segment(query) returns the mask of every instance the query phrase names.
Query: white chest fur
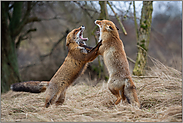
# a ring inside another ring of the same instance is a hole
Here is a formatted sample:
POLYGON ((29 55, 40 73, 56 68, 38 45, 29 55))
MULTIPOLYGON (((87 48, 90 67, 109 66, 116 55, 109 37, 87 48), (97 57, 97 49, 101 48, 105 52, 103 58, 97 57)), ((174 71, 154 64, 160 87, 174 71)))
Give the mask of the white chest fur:
POLYGON ((113 47, 108 48, 110 49, 105 50, 105 52, 103 54, 104 62, 107 68, 109 73, 109 77, 111 77, 115 75, 117 77, 123 78, 129 76, 128 67, 129 67, 128 64, 124 58, 126 58, 121 56, 123 54, 118 53, 120 52, 120 50, 118 51, 113 47))
POLYGON ((116 60, 114 56, 114 52, 116 51, 114 47, 112 47, 110 48, 104 52, 103 56, 104 58, 104 62, 108 70, 109 74, 110 77, 112 74, 116 72, 115 62, 116 64, 115 60, 116 62, 116 60))

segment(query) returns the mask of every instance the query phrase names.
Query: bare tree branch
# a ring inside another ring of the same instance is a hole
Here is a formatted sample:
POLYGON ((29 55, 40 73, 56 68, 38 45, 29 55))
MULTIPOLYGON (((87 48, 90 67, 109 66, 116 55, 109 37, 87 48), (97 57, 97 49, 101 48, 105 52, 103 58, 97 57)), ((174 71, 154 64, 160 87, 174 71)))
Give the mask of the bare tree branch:
POLYGON ((112 7, 110 3, 107 1, 107 5, 108 4, 115 15, 115 16, 119 23, 125 35, 127 35, 127 33, 122 23, 119 18, 119 17, 112 7))
POLYGON ((43 59, 48 56, 52 55, 52 54, 54 50, 62 40, 66 38, 66 37, 69 32, 69 30, 66 30, 66 31, 63 37, 58 40, 53 46, 50 52, 51 53, 49 53, 45 55, 41 55, 40 58, 43 59))
POLYGON ((81 9, 82 9, 87 13, 85 14, 89 14, 88 15, 93 21, 93 18, 90 14, 87 9, 82 6, 79 2, 75 1, 72 2, 74 2, 78 5, 79 5, 81 9))
POLYGON ((25 23, 25 25, 32 22, 38 22, 43 20, 37 17, 30 17, 30 19, 29 17, 25 23))
POLYGON ((25 69, 38 65, 42 65, 42 63, 29 63, 29 64, 22 66, 19 67, 19 69, 25 69))
POLYGON ((30 13, 30 12, 32 9, 32 7, 36 4, 32 2, 27 2, 27 8, 26 13, 25 13, 23 18, 22 21, 18 24, 17 28, 13 31, 13 35, 14 37, 18 35, 26 24, 31 23, 29 22, 41 21, 39 18, 35 17, 29 17, 30 13))
POLYGON ((18 27, 20 28, 18 28, 14 31, 14 35, 20 34, 19 33, 26 24, 34 22, 47 21, 57 19, 62 19, 62 18, 55 16, 55 17, 47 19, 43 19, 36 17, 31 17, 27 19, 26 20, 24 23, 20 23, 22 24, 18 27))
POLYGON ((138 40, 138 36, 139 38, 138 33, 138 28, 136 16, 135 3, 135 1, 133 1, 134 14, 134 20, 135 26, 136 36, 137 42, 138 40))
POLYGON ((63 19, 63 18, 56 16, 52 18, 46 18, 42 19, 44 18, 40 18, 41 21, 48 21, 58 19, 63 19))
POLYGON ((40 22, 42 20, 39 18, 35 17, 31 17, 25 20, 25 21, 20 24, 19 28, 18 28, 15 30, 13 35, 15 36, 19 34, 23 27, 27 24, 33 22, 40 22))
POLYGON ((127 55, 127 59, 133 63, 135 64, 135 61, 129 57, 127 55))
POLYGON ((26 37, 25 36, 31 32, 38 30, 35 28, 34 29, 30 29, 25 33, 23 35, 19 36, 17 43, 14 45, 16 45, 16 49, 18 49, 20 45, 21 41, 25 40, 26 39, 28 38, 26 37))

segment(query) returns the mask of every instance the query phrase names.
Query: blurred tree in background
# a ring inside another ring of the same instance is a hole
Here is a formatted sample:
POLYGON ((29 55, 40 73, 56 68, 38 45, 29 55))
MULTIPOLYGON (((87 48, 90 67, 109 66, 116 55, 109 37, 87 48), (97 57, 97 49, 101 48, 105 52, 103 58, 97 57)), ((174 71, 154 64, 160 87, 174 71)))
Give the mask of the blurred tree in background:
MULTIPOLYGON (((108 20, 109 18, 107 8, 107 1, 99 1, 100 9, 100 14, 98 20, 105 20, 103 19, 108 20)), ((99 65, 97 69, 98 69, 98 77, 100 80, 101 76, 102 76, 106 78, 108 78, 105 72, 104 73, 105 66, 104 68, 104 63, 102 62, 100 57, 102 56, 98 56, 98 63, 99 65), (102 74, 103 72, 103 76, 102 74)), ((96 45, 98 41, 96 38, 96 45)), ((95 33, 95 28, 94 31, 95 33)), ((96 25, 95 27, 97 27, 96 25)))
MULTIPOLYGON (((1 24, 2 34, 1 32, 2 38, 2 46, 1 53, 2 57, 1 66, 2 66, 1 71, 2 69, 1 76, 1 92, 5 92, 10 89, 9 88, 11 84, 16 82, 20 82, 20 77, 17 59, 16 47, 18 47, 20 43, 20 41, 24 38, 25 34, 24 35, 20 35, 20 33, 24 26, 29 23, 34 21, 38 21, 40 20, 36 17, 30 17, 30 12, 33 6, 34 6, 33 2, 2 2, 1 6, 2 10, 2 20, 1 24), (17 36, 20 38, 18 40, 15 44, 15 38, 16 40, 17 36), (23 7, 26 6, 26 8, 23 7)), ((30 30, 26 33, 30 33, 28 32, 33 31, 35 30, 30 30)))
POLYGON ((138 51, 135 66, 133 70, 133 74, 139 76, 144 75, 144 69, 146 65, 147 59, 147 54, 149 45, 151 29, 152 16, 153 8, 153 4, 152 6, 153 1, 143 1, 143 6, 141 12, 140 26, 138 30, 136 16, 135 6, 135 2, 133 0, 134 12, 134 19, 136 31, 136 36, 138 51))

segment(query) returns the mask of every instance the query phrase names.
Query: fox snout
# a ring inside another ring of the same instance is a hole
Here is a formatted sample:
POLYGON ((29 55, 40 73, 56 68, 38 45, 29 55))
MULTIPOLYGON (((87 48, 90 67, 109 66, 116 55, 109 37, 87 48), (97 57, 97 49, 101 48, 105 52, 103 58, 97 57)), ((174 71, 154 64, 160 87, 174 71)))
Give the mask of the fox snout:
POLYGON ((85 26, 82 25, 80 29, 80 30, 84 31, 85 30, 85 26))

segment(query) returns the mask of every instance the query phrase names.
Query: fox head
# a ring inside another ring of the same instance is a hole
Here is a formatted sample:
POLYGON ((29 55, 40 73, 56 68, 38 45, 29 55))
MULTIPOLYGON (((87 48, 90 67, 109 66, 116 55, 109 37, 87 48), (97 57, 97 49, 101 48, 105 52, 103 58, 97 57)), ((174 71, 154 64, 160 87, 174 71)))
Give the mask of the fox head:
POLYGON ((104 40, 111 37, 111 36, 114 37, 112 36, 117 37, 119 38, 119 35, 118 30, 119 30, 112 21, 106 20, 96 20, 95 23, 99 28, 100 30, 99 42, 101 39, 104 40))
POLYGON ((79 44, 82 43, 86 45, 85 41, 89 40, 87 39, 89 38, 83 38, 83 33, 85 29, 85 27, 83 26, 80 27, 76 29, 74 29, 67 35, 66 42, 66 46, 69 46, 70 43, 75 43, 79 44))

